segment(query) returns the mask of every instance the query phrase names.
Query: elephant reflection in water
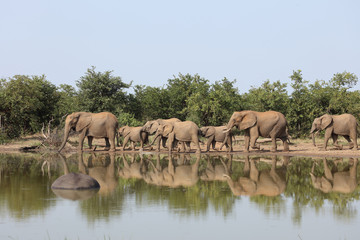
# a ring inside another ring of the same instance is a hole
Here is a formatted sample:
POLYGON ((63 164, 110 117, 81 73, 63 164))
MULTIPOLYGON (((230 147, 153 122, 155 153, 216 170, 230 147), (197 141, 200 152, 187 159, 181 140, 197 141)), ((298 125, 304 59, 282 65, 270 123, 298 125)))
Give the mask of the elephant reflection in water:
MULTIPOLYGON (((200 154, 195 155, 197 158, 194 164, 175 165, 174 160, 175 154, 169 154, 168 157, 168 166, 162 169, 160 162, 160 155, 156 155, 157 159, 156 167, 150 160, 150 164, 152 167, 151 171, 150 169, 146 173, 143 178, 147 183, 156 185, 161 186, 166 186, 174 188, 179 187, 189 187, 194 185, 198 182, 199 178, 199 172, 198 174, 200 159, 200 154)), ((178 155, 180 159, 176 162, 186 162, 187 154, 181 154, 178 155)))
POLYGON ((230 175, 232 171, 232 159, 233 155, 228 153, 227 160, 228 161, 224 161, 222 157, 219 157, 220 164, 216 164, 216 160, 207 155, 207 166, 205 170, 200 174, 200 179, 204 181, 226 181, 227 179, 226 175, 230 175))
POLYGON ((332 172, 328 165, 327 159, 323 157, 324 173, 325 176, 317 177, 314 175, 314 171, 316 163, 315 161, 313 165, 312 169, 310 174, 314 188, 318 189, 325 193, 333 192, 344 193, 351 193, 356 190, 357 184, 357 167, 358 159, 351 159, 352 165, 348 171, 332 172))
POLYGON ((239 196, 243 195, 254 196, 260 195, 269 196, 275 196, 279 195, 285 191, 286 185, 286 169, 288 162, 289 157, 284 155, 284 162, 280 168, 276 168, 276 164, 277 160, 275 154, 272 158, 271 169, 269 170, 258 171, 256 164, 254 159, 250 160, 248 155, 247 157, 246 155, 244 169, 245 176, 240 178, 236 181, 232 180, 232 179, 229 175, 225 175, 227 179, 227 182, 234 195, 239 196))
POLYGON ((84 159, 84 153, 79 153, 78 157, 78 161, 79 171, 90 176, 95 179, 99 182, 100 186, 99 194, 103 195, 107 195, 111 193, 115 190, 118 183, 117 177, 115 169, 115 153, 99 154, 92 153, 87 159, 87 163, 85 166, 84 159), (96 162, 100 162, 102 166, 94 166, 96 162))
POLYGON ((118 173, 121 178, 129 179, 130 178, 142 179, 144 174, 147 170, 147 165, 146 165, 144 160, 143 159, 143 155, 141 154, 132 153, 126 154, 123 153, 122 156, 123 164, 124 164, 123 168, 118 168, 118 173), (136 162, 136 156, 140 155, 140 162, 136 162), (132 157, 130 163, 128 162, 127 157, 128 156, 132 157))

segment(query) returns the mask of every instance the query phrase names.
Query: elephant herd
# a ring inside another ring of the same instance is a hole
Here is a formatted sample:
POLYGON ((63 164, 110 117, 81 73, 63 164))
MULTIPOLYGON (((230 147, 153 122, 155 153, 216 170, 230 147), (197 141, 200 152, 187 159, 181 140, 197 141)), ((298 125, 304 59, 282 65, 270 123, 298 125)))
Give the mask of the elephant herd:
MULTIPOLYGON (((210 145, 215 150, 216 142, 221 143, 219 150, 225 145, 229 152, 233 151, 232 142, 233 135, 232 128, 236 127, 240 130, 244 130, 244 143, 245 147, 244 152, 249 152, 249 148, 256 149, 260 149, 257 141, 258 137, 271 138, 271 151, 276 153, 277 149, 276 139, 280 139, 283 143, 283 151, 289 151, 289 138, 287 121, 285 117, 282 113, 274 111, 261 112, 251 111, 242 111, 238 112, 234 112, 226 125, 222 126, 206 126, 199 128, 193 121, 181 121, 177 118, 153 120, 146 122, 144 126, 135 127, 123 126, 119 128, 118 120, 112 113, 106 112, 97 113, 77 112, 68 115, 65 121, 64 135, 64 139, 59 149, 60 152, 65 146, 72 129, 79 133, 79 144, 78 149, 83 151, 83 141, 87 136, 89 149, 93 148, 92 144, 93 138, 104 138, 106 143, 106 148, 115 151, 116 147, 115 139, 123 136, 123 143, 121 149, 125 150, 126 145, 129 141, 135 151, 135 144, 139 143, 142 151, 146 146, 152 151, 152 146, 155 142, 155 150, 160 151, 161 145, 171 153, 175 147, 179 151, 183 151, 190 152, 191 142, 196 149, 196 153, 201 153, 200 142, 200 136, 207 138, 206 147, 206 151, 210 151, 210 145), (152 142, 147 146, 144 145, 149 143, 149 135, 154 135, 152 142)), ((338 135, 344 136, 353 150, 357 150, 357 121, 355 117, 350 114, 334 115, 327 114, 315 119, 312 125, 311 132, 313 139, 313 144, 315 145, 314 137, 316 132, 321 130, 325 130, 325 137, 323 150, 326 150, 328 141, 330 137, 333 139, 334 145, 340 147, 337 142, 338 135)))

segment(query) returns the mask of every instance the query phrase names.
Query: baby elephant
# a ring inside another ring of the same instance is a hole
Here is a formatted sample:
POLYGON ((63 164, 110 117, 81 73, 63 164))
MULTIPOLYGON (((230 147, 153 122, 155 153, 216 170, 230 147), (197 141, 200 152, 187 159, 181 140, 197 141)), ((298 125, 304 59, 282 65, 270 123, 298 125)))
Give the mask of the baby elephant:
POLYGON ((135 147, 134 143, 140 142, 140 149, 142 150, 145 142, 146 144, 148 141, 148 133, 143 131, 142 132, 142 127, 136 127, 122 126, 118 131, 119 135, 124 137, 123 146, 122 144, 122 149, 125 150, 125 147, 129 140, 131 143, 131 149, 135 151, 135 147))
POLYGON ((212 148, 216 151, 215 146, 217 141, 222 143, 219 149, 220 151, 222 147, 225 144, 228 152, 232 152, 233 151, 232 144, 232 136, 231 131, 225 132, 228 128, 225 126, 216 126, 218 127, 212 126, 205 126, 201 128, 200 129, 201 135, 206 138, 208 139, 206 144, 207 146, 206 151, 210 151, 210 144, 212 144, 212 148))

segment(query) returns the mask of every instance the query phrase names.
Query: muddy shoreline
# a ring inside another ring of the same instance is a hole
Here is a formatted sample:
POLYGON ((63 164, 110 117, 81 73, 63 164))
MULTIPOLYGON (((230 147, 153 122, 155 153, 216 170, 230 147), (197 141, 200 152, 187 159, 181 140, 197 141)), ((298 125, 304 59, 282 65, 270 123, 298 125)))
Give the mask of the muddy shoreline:
MULTIPOLYGON (((290 152, 282 152, 283 147, 280 141, 278 143, 278 152, 270 152, 270 143, 260 141, 260 150, 255 150, 251 149, 248 153, 244 152, 244 145, 241 139, 233 144, 233 150, 230 154, 235 155, 268 155, 289 156, 312 157, 343 157, 360 158, 360 148, 356 151, 349 149, 349 145, 344 141, 339 141, 340 145, 342 145, 344 149, 339 150, 330 143, 327 151, 322 151, 323 141, 320 139, 317 140, 317 144, 316 148, 309 140, 295 139, 290 145, 290 152)), ((41 147, 41 139, 37 136, 29 136, 0 146, 0 153, 20 153, 33 152, 37 153, 48 152, 57 152, 54 150, 52 151, 41 147)), ((219 155, 229 154, 226 150, 225 146, 222 151, 216 151, 211 149, 209 152, 205 152, 206 146, 205 144, 200 144, 202 150, 202 154, 219 155)), ((105 153, 104 148, 104 143, 102 139, 95 139, 93 144, 97 146, 95 153, 105 153)), ((67 154, 77 152, 77 148, 67 143, 67 146, 62 153, 67 154)), ((115 154, 140 152, 138 150, 134 151, 130 150, 121 151, 117 146, 115 154)), ((151 151, 144 149, 143 154, 153 154, 157 151, 151 151)), ((165 148, 159 153, 163 154, 167 154, 168 152, 165 148)), ((195 152, 194 146, 192 146, 191 154, 195 152)), ((94 152, 88 149, 85 149, 84 152, 94 152)), ((75 136, 74 141, 76 142, 77 138, 75 136)), ((219 145, 215 146, 219 148, 219 145)))

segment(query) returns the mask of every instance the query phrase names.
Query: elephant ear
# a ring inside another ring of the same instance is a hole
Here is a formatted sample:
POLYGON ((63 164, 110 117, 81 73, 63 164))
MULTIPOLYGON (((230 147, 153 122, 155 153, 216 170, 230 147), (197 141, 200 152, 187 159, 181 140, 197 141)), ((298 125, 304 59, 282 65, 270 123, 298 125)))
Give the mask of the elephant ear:
POLYGON ((204 136, 205 137, 209 137, 215 134, 215 129, 212 127, 205 127, 203 132, 204 136))
POLYGON ((242 130, 247 129, 252 127, 257 123, 257 119, 254 113, 248 112, 250 113, 246 113, 241 121, 239 125, 239 130, 242 130))
POLYGON ((333 119, 331 115, 326 114, 322 116, 321 119, 321 128, 324 129, 325 129, 332 123, 333 119))
POLYGON ((76 130, 77 132, 81 131, 88 126, 89 126, 92 120, 92 118, 91 114, 79 114, 78 120, 76 126, 76 130))
POLYGON ((162 130, 162 135, 166 137, 173 131, 174 126, 170 124, 163 124, 165 125, 161 126, 162 130))
POLYGON ((123 137, 125 137, 130 134, 131 130, 130 127, 124 127, 124 128, 122 132, 123 137))

